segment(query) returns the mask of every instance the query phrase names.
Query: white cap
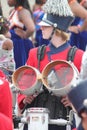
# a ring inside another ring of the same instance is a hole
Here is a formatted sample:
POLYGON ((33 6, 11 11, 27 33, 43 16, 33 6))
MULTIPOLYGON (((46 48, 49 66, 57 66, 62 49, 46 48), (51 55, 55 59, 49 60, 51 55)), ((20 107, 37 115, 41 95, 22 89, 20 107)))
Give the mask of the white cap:
POLYGON ((44 20, 47 18, 47 13, 45 13, 42 19, 38 24, 40 26, 51 26, 51 24, 47 23, 48 22, 44 20))

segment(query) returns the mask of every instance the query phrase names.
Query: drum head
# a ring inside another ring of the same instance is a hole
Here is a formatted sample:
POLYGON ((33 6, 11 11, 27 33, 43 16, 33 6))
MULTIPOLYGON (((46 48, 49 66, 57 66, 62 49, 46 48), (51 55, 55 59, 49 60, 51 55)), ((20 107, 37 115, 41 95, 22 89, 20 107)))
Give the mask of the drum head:
POLYGON ((25 90, 32 87, 34 85, 37 80, 37 76, 35 71, 32 67, 26 66, 24 66, 19 68, 13 73, 12 78, 13 83, 18 89, 23 90, 25 90))
POLYGON ((59 92, 60 90, 60 95, 64 93, 61 93, 65 91, 65 87, 67 87, 68 90, 68 87, 67 86, 71 87, 70 86, 70 85, 75 75, 74 70, 72 66, 69 62, 61 60, 59 61, 53 61, 47 65, 44 69, 42 73, 42 79, 43 83, 47 88, 48 89, 51 91, 55 92, 53 93, 57 92, 56 93, 58 92, 59 94, 58 90, 59 92))

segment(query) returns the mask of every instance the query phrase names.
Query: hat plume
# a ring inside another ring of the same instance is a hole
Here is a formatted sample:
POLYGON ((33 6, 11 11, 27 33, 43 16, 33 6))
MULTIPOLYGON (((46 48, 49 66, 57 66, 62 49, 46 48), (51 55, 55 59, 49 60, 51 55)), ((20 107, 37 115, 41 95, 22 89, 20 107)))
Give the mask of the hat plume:
POLYGON ((62 16, 73 16, 73 14, 71 10, 67 0, 47 0, 43 7, 43 9, 45 12, 45 13, 57 15, 62 16))

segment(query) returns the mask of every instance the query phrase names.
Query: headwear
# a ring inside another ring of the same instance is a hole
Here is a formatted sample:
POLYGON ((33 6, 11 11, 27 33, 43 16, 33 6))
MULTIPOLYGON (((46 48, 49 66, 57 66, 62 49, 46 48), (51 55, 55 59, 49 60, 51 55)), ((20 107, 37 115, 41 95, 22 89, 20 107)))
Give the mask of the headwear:
POLYGON ((68 28, 71 24, 74 18, 73 14, 71 10, 67 1, 68 0, 46 0, 48 1, 44 4, 43 9, 45 13, 45 14, 42 20, 39 25, 44 26, 52 26, 66 32, 68 28))
POLYGON ((78 83, 68 94, 69 99, 72 103, 79 115, 80 117, 81 112, 85 110, 87 111, 87 79, 85 79, 85 80, 78 83))

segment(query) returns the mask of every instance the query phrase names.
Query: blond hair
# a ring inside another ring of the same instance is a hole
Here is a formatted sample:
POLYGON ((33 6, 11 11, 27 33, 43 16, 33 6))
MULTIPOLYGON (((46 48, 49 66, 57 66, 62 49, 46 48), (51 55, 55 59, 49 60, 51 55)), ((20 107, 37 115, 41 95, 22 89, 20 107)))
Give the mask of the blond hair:
POLYGON ((70 37, 70 34, 58 29, 56 29, 55 33, 57 36, 61 36, 63 40, 68 41, 70 37))

